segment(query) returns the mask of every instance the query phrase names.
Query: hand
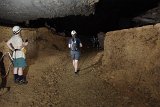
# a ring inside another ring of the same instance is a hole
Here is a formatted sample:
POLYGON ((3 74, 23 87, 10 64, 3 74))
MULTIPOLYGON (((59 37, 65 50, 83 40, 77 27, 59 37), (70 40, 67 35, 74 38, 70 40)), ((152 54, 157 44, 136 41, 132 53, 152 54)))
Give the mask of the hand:
POLYGON ((28 44, 28 42, 23 42, 23 46, 27 46, 28 44))
POLYGON ((28 42, 25 42, 25 46, 29 45, 28 44, 28 42))

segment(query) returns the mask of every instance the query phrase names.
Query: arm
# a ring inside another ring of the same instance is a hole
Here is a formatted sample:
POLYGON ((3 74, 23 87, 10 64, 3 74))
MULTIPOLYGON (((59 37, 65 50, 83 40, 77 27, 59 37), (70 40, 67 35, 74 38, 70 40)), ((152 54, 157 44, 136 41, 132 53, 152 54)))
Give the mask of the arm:
POLYGON ((80 47, 82 47, 82 43, 80 43, 80 47))
POLYGON ((28 45, 28 40, 24 41, 26 42, 22 42, 22 44, 21 48, 22 48, 28 45))
POLYGON ((7 43, 7 47, 8 46, 10 50, 14 51, 15 49, 10 41, 10 39, 7 43))
POLYGON ((71 40, 69 40, 68 45, 69 48, 71 48, 71 40))
POLYGON ((23 42, 23 47, 27 46, 28 44, 28 42, 23 42))
POLYGON ((79 46, 82 47, 82 44, 80 38, 79 41, 79 46))
POLYGON ((71 48, 71 44, 68 44, 68 47, 71 48))

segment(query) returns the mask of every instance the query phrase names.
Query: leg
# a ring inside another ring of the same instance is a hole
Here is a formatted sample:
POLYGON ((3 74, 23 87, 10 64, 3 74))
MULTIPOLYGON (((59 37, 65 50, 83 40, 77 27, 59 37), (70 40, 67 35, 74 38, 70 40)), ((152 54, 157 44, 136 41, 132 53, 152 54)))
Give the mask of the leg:
POLYGON ((19 80, 22 80, 23 78, 23 71, 21 66, 19 69, 18 67, 18 70, 19 80))
POLYGON ((18 74, 18 68, 16 66, 13 71, 14 74, 18 74))
POLYGON ((75 54, 75 73, 78 73, 78 63, 80 56, 80 52, 78 50, 75 54))
POLYGON ((74 69, 75 69, 75 52, 73 51, 71 51, 71 56, 74 69))
POLYGON ((24 66, 25 68, 26 64, 25 59, 23 58, 17 58, 17 59, 13 61, 15 62, 13 62, 15 67, 14 74, 17 74, 18 76, 18 81, 15 82, 18 83, 23 84, 24 82, 23 69, 24 66))
POLYGON ((78 60, 75 60, 75 72, 77 72, 78 68, 78 60))
POLYGON ((24 75, 23 74, 23 68, 21 66, 18 70, 19 79, 19 83, 22 84, 27 84, 29 82, 27 81, 26 80, 26 79, 24 75))
POLYGON ((73 66, 76 73, 77 71, 77 60, 73 60, 73 66))
POLYGON ((75 60, 73 60, 73 66, 75 69, 75 60))
POLYGON ((18 82, 19 78, 18 73, 18 68, 16 67, 15 66, 13 71, 14 77, 14 81, 17 82, 18 82))

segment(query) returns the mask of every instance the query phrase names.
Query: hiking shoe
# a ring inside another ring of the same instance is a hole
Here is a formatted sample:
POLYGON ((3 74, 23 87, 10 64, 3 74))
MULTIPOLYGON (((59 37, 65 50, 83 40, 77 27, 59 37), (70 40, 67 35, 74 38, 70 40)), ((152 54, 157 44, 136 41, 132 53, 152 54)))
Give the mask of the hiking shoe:
POLYGON ((77 70, 76 72, 75 70, 75 74, 79 74, 79 70, 77 70))
POLYGON ((76 71, 73 73, 78 74, 78 72, 76 71))
POLYGON ((17 85, 19 82, 19 78, 18 78, 14 81, 17 85))
POLYGON ((19 85, 26 84, 29 82, 23 79, 18 82, 19 85))

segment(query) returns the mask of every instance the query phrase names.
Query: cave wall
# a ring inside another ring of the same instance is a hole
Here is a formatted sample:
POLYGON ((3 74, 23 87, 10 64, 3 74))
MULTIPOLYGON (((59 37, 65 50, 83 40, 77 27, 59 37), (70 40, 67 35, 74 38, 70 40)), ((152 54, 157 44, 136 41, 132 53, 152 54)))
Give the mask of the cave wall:
POLYGON ((142 94, 147 97, 160 100, 159 99, 159 94, 160 87, 156 86, 159 84, 160 78, 160 72, 159 74, 160 68, 160 24, 155 24, 157 25, 151 25, 140 27, 134 28, 115 31, 110 32, 106 33, 104 44, 104 54, 102 62, 104 67, 104 72, 106 73, 102 75, 104 79, 111 83, 118 88, 122 88, 126 87, 126 92, 127 88, 129 90, 135 91, 142 94), (149 93, 148 96, 146 96, 146 93, 149 93))
POLYGON ((155 24, 157 25, 151 25, 142 27, 127 29, 117 31, 109 32, 106 35, 104 46, 105 47, 104 52, 103 64, 112 69, 134 69, 145 70, 149 70, 155 67, 155 66, 159 66, 160 56, 160 24, 155 24))

